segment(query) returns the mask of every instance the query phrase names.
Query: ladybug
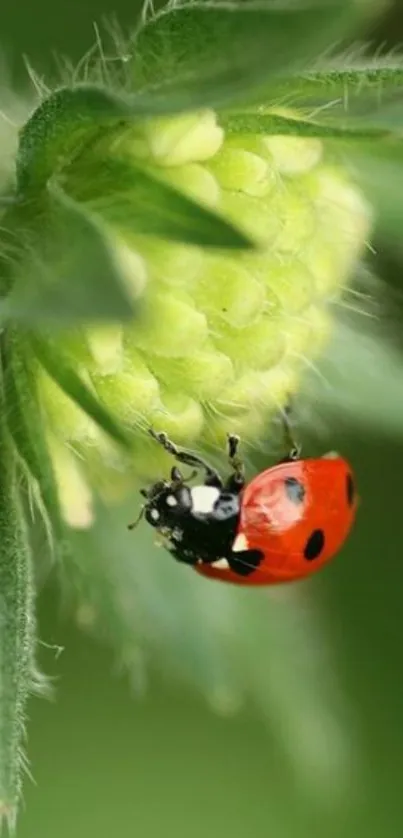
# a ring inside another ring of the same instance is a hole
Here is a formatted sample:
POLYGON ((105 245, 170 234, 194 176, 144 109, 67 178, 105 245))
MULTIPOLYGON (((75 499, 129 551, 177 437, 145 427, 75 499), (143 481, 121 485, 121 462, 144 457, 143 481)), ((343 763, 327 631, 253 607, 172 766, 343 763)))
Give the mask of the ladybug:
POLYGON ((149 431, 153 438, 179 462, 196 469, 187 480, 175 465, 168 480, 158 481, 147 490, 140 490, 146 500, 141 513, 150 525, 157 530, 168 550, 177 561, 190 565, 203 576, 243 585, 269 585, 301 579, 317 571, 337 553, 347 538, 355 517, 357 502, 354 478, 349 463, 338 454, 329 454, 319 458, 302 458, 300 450, 293 441, 287 411, 284 416, 284 428, 290 447, 288 455, 277 464, 265 470, 246 483, 242 461, 238 456, 239 436, 228 435, 228 450, 231 473, 224 483, 217 471, 196 454, 179 448, 162 432, 149 431), (200 470, 204 472, 204 483, 195 486, 188 484, 200 470))

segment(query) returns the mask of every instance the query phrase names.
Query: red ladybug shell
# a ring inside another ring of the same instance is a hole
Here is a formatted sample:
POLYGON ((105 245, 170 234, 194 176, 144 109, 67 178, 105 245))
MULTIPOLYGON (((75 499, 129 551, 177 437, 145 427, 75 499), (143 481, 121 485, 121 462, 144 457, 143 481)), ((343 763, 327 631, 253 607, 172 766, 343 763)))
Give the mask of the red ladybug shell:
POLYGON ((240 520, 234 547, 241 543, 243 549, 260 549, 264 555, 260 565, 247 576, 242 576, 232 571, 205 564, 196 566, 197 571, 205 576, 243 585, 267 585, 295 580, 310 575, 318 570, 337 553, 346 539, 354 521, 357 503, 353 476, 350 466, 343 458, 337 456, 333 458, 305 459, 283 463, 268 469, 256 476, 245 488, 242 495, 240 520))

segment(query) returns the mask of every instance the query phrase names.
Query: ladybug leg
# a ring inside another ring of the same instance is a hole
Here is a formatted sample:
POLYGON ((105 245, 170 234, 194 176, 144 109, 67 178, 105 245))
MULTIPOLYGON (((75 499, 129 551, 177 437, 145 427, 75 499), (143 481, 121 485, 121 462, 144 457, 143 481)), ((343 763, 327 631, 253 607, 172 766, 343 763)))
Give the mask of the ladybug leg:
POLYGON ((300 459, 301 455, 301 445, 295 440, 291 425, 291 421, 292 409, 290 403, 283 409, 282 416, 283 434, 285 446, 288 451, 288 455, 279 462, 288 462, 300 459))
POLYGON ((193 478, 197 476, 197 471, 195 468, 186 478, 182 473, 175 465, 171 470, 170 478, 171 482, 171 486, 172 492, 179 488, 183 485, 189 483, 193 478))
POLYGON ((148 432, 159 444, 179 462, 197 469, 201 469, 205 471, 205 485, 214 486, 220 489, 224 486, 218 472, 204 460, 197 455, 189 451, 179 448, 170 440, 165 432, 155 432, 151 427, 148 432))
POLYGON ((170 478, 171 480, 171 484, 180 486, 184 481, 184 479, 183 475, 179 469, 175 466, 173 466, 171 470, 170 478))
POLYGON ((245 484, 245 480, 244 465, 242 460, 238 454, 238 448, 240 441, 239 436, 232 434, 228 434, 227 441, 229 463, 233 471, 226 483, 226 491, 237 493, 241 491, 245 484))

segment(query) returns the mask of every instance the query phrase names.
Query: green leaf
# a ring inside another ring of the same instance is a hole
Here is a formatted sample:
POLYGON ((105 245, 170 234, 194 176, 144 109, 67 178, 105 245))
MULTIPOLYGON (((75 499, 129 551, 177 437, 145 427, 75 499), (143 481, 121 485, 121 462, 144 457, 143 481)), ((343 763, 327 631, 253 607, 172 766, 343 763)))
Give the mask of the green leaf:
POLYGON ((9 330, 4 333, 1 350, 4 374, 4 384, 7 400, 7 410, 6 414, 8 429, 18 452, 31 478, 36 483, 43 506, 47 514, 46 526, 51 542, 52 553, 59 553, 66 530, 62 521, 55 478, 43 430, 43 419, 38 400, 31 359, 28 351, 29 347, 26 338, 9 330))
MULTIPOLYGON (((115 158, 94 159, 88 154, 65 181, 65 189, 78 201, 84 204, 92 214, 104 222, 117 227, 122 233, 156 235, 164 238, 208 247, 231 248, 247 248, 252 246, 251 241, 228 222, 213 211, 199 204, 156 176, 127 160, 115 158)), ((54 183, 50 187, 52 194, 60 195, 61 189, 54 183)))
POLYGON ((17 159, 17 193, 26 197, 32 192, 44 189, 49 178, 78 154, 83 146, 109 127, 125 119, 129 121, 135 114, 139 115, 141 108, 137 112, 130 100, 113 94, 106 90, 90 85, 84 85, 73 88, 63 87, 53 93, 41 103, 21 130, 17 159))
POLYGON ((35 334, 30 337, 33 350, 45 370, 64 392, 85 411, 101 429, 120 445, 130 450, 131 446, 130 436, 119 423, 100 402, 89 387, 69 364, 67 360, 51 341, 46 340, 35 334))
POLYGON ((283 80, 272 89, 271 101, 303 110, 303 115, 322 125, 332 126, 342 130, 354 129, 359 130, 384 130, 403 134, 403 61, 389 59, 372 59, 351 62, 341 56, 334 63, 312 72, 308 72, 283 80))
POLYGON ((31 324, 68 324, 92 320, 124 320, 133 317, 133 308, 117 262, 107 245, 104 232, 84 209, 60 190, 52 189, 45 205, 29 207, 29 211, 34 214, 35 229, 31 231, 25 245, 25 254, 15 270, 13 288, 7 300, 3 301, 0 310, 3 317, 31 324))
POLYGON ((356 9, 348 0, 290 3, 281 1, 276 3, 260 2, 216 3, 208 2, 172 3, 143 24, 135 36, 133 47, 132 69, 134 81, 143 96, 152 98, 154 108, 177 110, 220 104, 231 99, 244 98, 276 76, 294 73, 304 68, 323 51, 347 33, 355 17, 356 9))
POLYGON ((391 136, 390 131, 381 128, 351 127, 342 127, 338 125, 323 123, 318 120, 281 116, 273 113, 244 111, 225 114, 221 117, 220 122, 229 134, 234 133, 247 133, 271 135, 289 135, 305 137, 313 137, 337 139, 348 141, 379 140, 391 136))
POLYGON ((25 735, 26 703, 35 682, 35 654, 36 632, 34 609, 34 594, 29 543, 18 494, 16 465, 5 420, 7 407, 1 381, 0 404, 0 444, 2 455, 2 463, 0 473, 0 696, 0 822, 6 821, 10 830, 14 830, 18 804, 21 796, 25 760, 23 750, 25 735))

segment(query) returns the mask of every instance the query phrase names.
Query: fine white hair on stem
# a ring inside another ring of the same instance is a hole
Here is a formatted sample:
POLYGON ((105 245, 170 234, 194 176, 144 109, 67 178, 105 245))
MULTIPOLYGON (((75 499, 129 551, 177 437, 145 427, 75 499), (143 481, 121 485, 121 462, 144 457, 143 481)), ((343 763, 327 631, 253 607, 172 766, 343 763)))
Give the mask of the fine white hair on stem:
POLYGON ((27 55, 24 55, 23 58, 26 70, 29 78, 38 96, 41 100, 45 98, 50 95, 51 89, 46 85, 45 81, 41 78, 33 67, 27 55))

